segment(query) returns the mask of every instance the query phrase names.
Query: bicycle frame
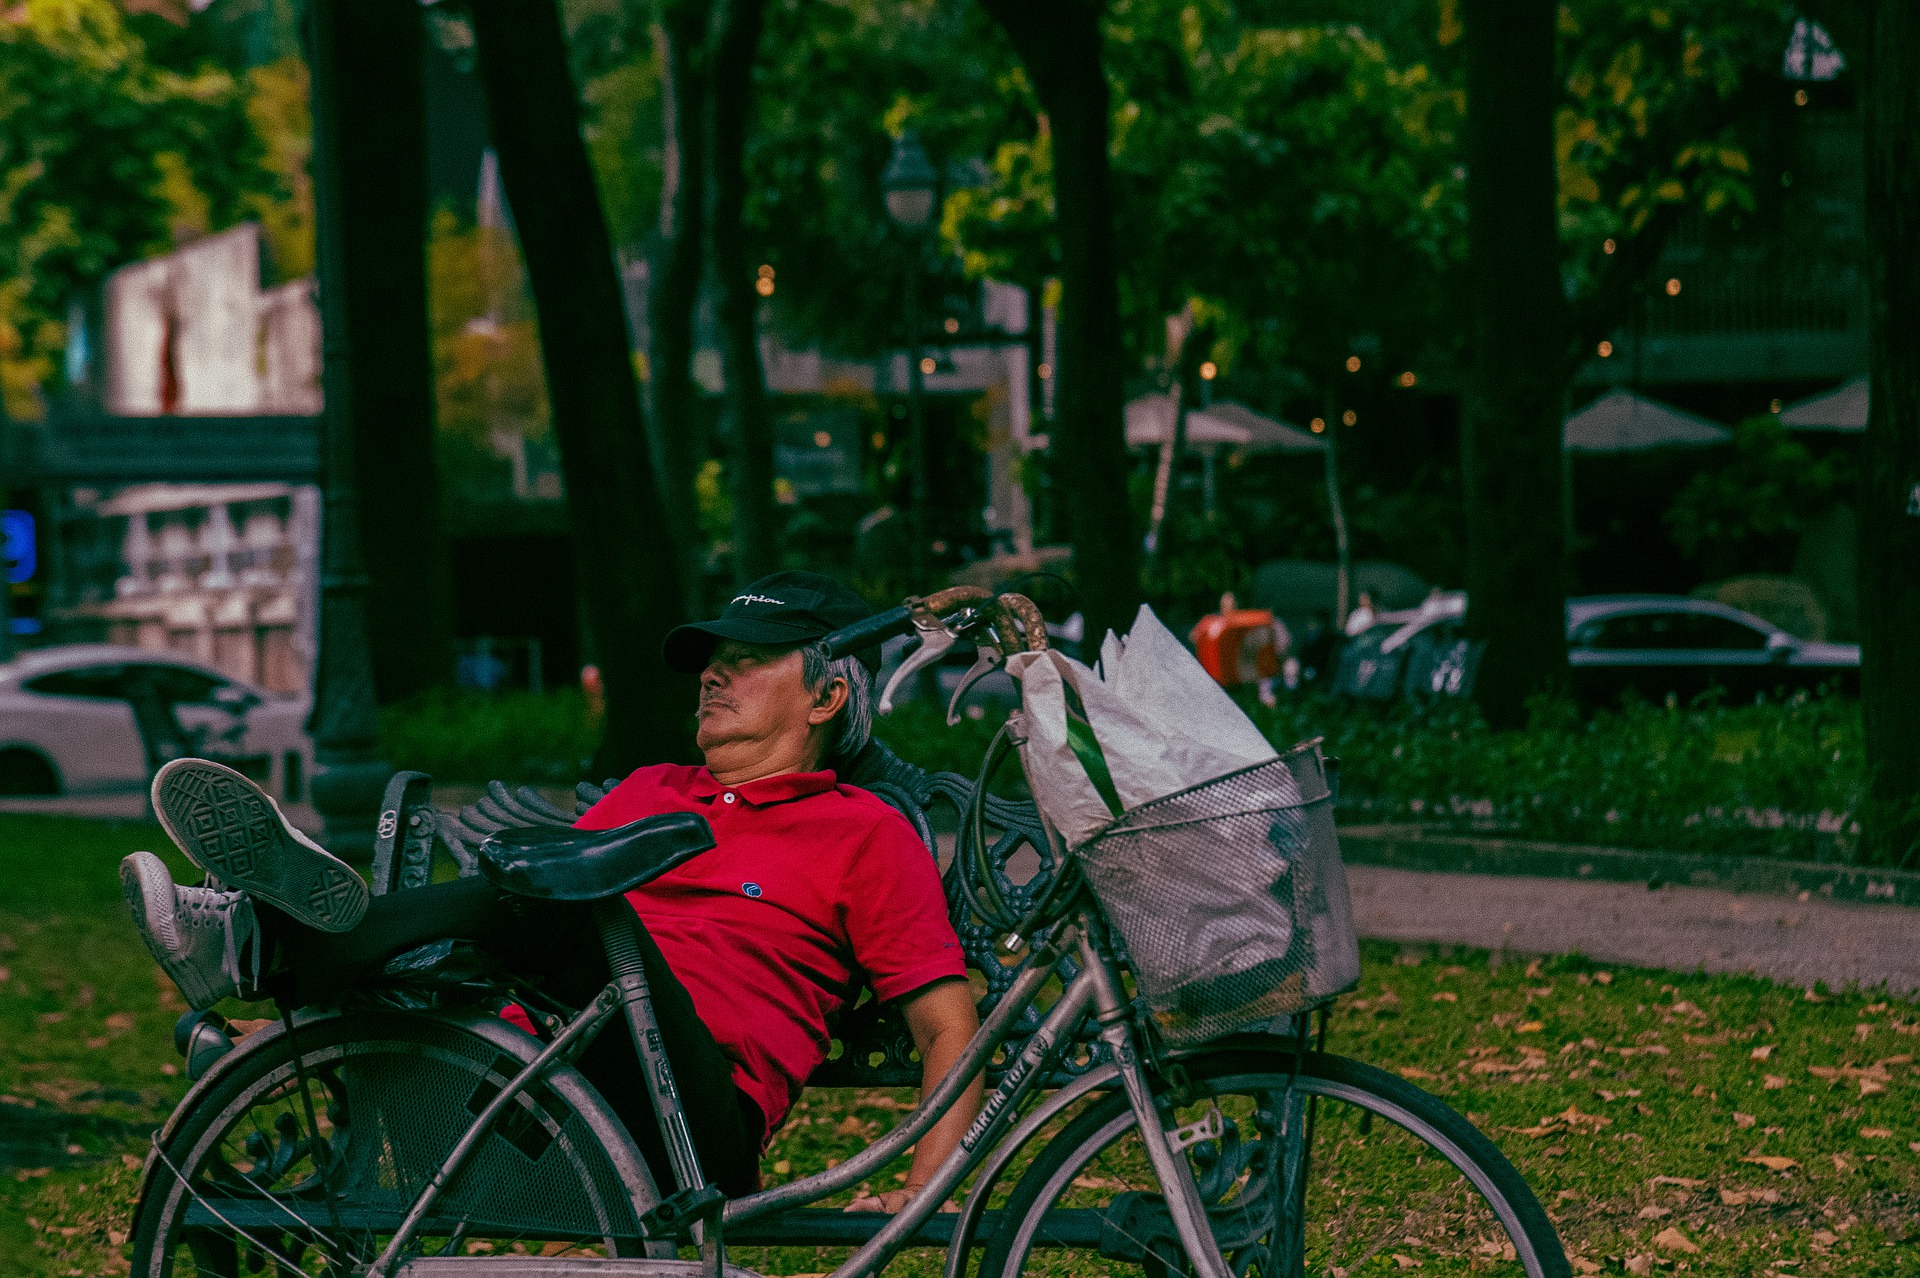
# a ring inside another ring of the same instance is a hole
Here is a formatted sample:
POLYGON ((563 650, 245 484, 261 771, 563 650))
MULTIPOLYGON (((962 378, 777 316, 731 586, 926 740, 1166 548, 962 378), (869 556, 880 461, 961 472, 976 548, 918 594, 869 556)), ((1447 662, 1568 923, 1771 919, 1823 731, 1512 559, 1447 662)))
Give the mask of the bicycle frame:
MULTIPOLYGON (((901 1155, 944 1117, 1006 1039, 1008 1029, 1030 1007, 1063 956, 1077 950, 1079 970, 983 1103, 978 1115, 920 1193, 835 1271, 832 1278, 862 1278, 879 1272, 946 1200, 965 1177, 993 1154, 1011 1119, 1078 1026, 1091 1012, 1112 1057, 1103 1081, 1117 1077, 1134 1113, 1154 1172, 1161 1185, 1179 1241, 1200 1278, 1233 1278, 1217 1249, 1192 1176, 1161 1123, 1113 958, 1104 940, 1104 923, 1091 907, 1081 906, 1073 922, 1057 925, 986 1019, 955 1066, 901 1123, 859 1154, 823 1172, 726 1203, 715 1228, 695 1234, 706 1273, 738 1272, 724 1263, 723 1226, 814 1202, 852 1186, 901 1155)), ((646 995, 630 981, 615 981, 559 1032, 551 1043, 500 1090, 457 1143, 368 1272, 370 1278, 388 1278, 400 1262, 400 1253, 497 1115, 556 1064, 565 1063, 586 1047, 622 1007, 646 995)), ((646 1077, 665 1136, 685 1127, 669 1067, 664 1078, 646 1077)), ((627 1266, 616 1259, 582 1267, 609 1274, 627 1266)), ((956 1230, 952 1247, 964 1246, 965 1231, 956 1230)), ((635 1260, 634 1272, 660 1261, 635 1260)))

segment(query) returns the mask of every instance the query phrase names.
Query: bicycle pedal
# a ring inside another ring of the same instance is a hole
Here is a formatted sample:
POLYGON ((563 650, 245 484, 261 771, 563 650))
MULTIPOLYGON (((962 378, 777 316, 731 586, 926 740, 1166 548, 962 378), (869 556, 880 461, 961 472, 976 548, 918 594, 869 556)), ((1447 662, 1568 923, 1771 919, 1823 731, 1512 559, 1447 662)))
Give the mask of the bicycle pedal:
POLYGON ((685 1189, 668 1196, 642 1216, 639 1223, 642 1237, 649 1240, 669 1240, 684 1237, 692 1224, 716 1213, 726 1203, 726 1195, 710 1183, 695 1188, 685 1189))

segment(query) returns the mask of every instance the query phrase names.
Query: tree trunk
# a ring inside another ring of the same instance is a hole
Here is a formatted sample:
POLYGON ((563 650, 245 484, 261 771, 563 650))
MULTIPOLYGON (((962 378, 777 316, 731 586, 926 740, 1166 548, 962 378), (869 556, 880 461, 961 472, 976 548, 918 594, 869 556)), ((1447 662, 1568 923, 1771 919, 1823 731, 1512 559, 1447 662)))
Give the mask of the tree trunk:
POLYGON ((709 92, 708 167, 710 245, 719 286, 718 305, 725 375, 725 417, 733 513, 732 559, 736 584, 743 586, 779 567, 775 544, 774 437, 759 349, 757 276, 743 221, 747 182, 745 167, 746 134, 753 103, 753 68, 763 24, 765 0, 716 0, 712 30, 709 92))
POLYGON ((1468 630, 1488 643, 1475 694, 1489 721, 1498 728, 1522 726, 1528 696, 1565 685, 1566 657, 1561 457, 1565 386, 1564 301, 1560 276, 1552 123, 1555 100, 1555 5, 1552 0, 1467 0, 1467 63, 1468 267, 1474 357, 1463 421, 1463 475, 1466 501, 1468 630))
POLYGON ((675 558, 660 551, 669 541, 666 520, 643 439, 641 406, 627 346, 622 296, 595 179, 579 130, 578 106, 557 7, 551 0, 472 0, 479 72, 506 195, 512 207, 540 323, 542 354, 576 551, 589 584, 584 606, 606 694, 606 726, 596 770, 614 775, 648 761, 690 757, 694 683, 661 668, 660 653, 665 634, 685 617, 675 558))
POLYGON ((1912 649, 1920 627, 1920 358, 1912 344, 1920 325, 1920 65, 1920 13, 1909 0, 1880 0, 1874 5, 1865 79, 1866 213, 1870 291, 1871 408, 1862 457, 1858 553, 1861 597, 1861 696, 1870 800, 1865 809, 1866 859, 1883 863, 1920 864, 1920 663, 1912 649))
POLYGON ((658 233, 650 260, 648 296, 648 350, 649 446, 688 614, 704 613, 704 546, 698 525, 695 478, 705 453, 697 392, 691 377, 695 317, 703 271, 702 234, 705 181, 707 70, 706 42, 710 0, 667 0, 652 31, 662 77, 662 184, 658 233))
POLYGON ((1057 233, 1060 242, 1062 298, 1057 341, 1055 414, 1051 429, 1074 547, 1074 572, 1086 608, 1089 636, 1129 627, 1141 599, 1140 544, 1128 496, 1128 467, 1123 422, 1125 366, 1121 340, 1109 164, 1109 90, 1103 71, 1101 9, 1093 0, 1065 0, 1041 6, 1021 0, 981 0, 982 6, 1005 31, 1032 80, 1051 129, 1057 233))
POLYGON ((337 7, 339 75, 344 91, 335 109, 340 123, 338 174, 346 315, 354 361, 348 410, 355 434, 354 461, 361 538, 368 579, 369 642, 377 699, 389 704, 450 679, 453 606, 450 563, 440 517, 426 277, 427 189, 421 18, 417 10, 373 0, 343 0, 337 7))

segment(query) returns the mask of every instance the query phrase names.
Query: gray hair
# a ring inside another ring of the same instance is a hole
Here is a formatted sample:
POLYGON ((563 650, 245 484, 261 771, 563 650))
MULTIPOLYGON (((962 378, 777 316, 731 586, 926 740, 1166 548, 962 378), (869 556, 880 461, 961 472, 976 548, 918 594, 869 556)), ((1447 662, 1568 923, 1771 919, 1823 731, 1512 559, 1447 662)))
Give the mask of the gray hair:
POLYGON ((827 759, 852 759, 871 739, 874 716, 873 675, 858 657, 849 655, 829 661, 819 647, 809 644, 801 649, 803 657, 803 683, 809 694, 817 696, 835 679, 844 679, 848 690, 847 700, 839 715, 840 730, 827 752, 827 759))

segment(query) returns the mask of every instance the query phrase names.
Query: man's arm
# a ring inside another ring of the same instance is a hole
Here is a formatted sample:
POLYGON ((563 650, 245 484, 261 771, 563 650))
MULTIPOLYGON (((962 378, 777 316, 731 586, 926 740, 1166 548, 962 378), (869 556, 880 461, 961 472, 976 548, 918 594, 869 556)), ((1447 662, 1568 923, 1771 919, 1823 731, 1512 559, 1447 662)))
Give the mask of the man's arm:
MULTIPOLYGON (((979 1024, 971 986, 966 980, 948 979, 929 985, 903 999, 900 1004, 923 1064, 921 1094, 923 1098, 935 1089, 960 1059, 979 1024)), ((898 1212, 930 1179, 943 1161, 954 1150, 982 1105, 982 1078, 977 1074, 946 1114, 916 1145, 904 1187, 857 1199, 847 1210, 898 1212)))

